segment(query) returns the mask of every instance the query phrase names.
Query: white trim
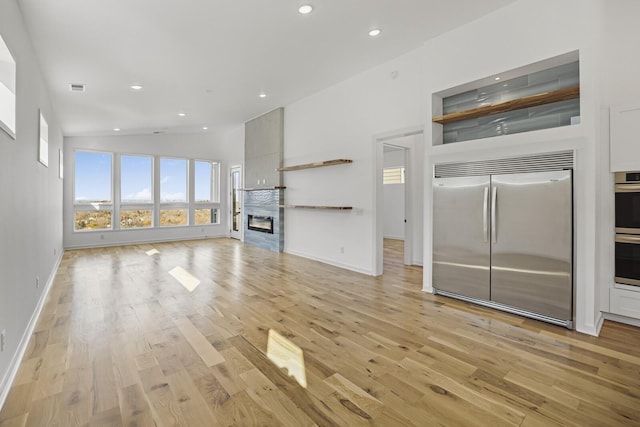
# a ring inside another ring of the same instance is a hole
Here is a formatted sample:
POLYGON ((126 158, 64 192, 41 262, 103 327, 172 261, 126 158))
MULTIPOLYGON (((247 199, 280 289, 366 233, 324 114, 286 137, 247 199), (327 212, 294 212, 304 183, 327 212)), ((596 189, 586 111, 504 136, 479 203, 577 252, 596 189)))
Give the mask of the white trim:
POLYGON ((228 193, 227 191, 228 199, 227 206, 229 214, 228 219, 228 235, 230 238, 237 239, 244 243, 244 222, 243 218, 244 214, 244 193, 240 192, 239 202, 240 208, 240 229, 235 234, 232 230, 233 226, 233 197, 232 193, 233 189, 233 182, 232 175, 236 169, 239 171, 239 186, 241 190, 244 184, 243 167, 242 163, 236 165, 230 165, 228 173, 228 193))
POLYGON ((404 237, 403 236, 399 236, 383 235, 384 239, 388 239, 404 241, 404 237))
POLYGON ((599 312, 595 321, 593 325, 582 325, 582 327, 576 323, 575 326, 575 331, 586 334, 597 337, 599 334, 603 325, 605 318, 603 312, 599 312))
POLYGON ((598 335, 602 327, 603 320, 608 320, 633 326, 640 327, 640 319, 637 319, 612 313, 600 313, 602 314, 599 326, 597 329, 598 335))
POLYGON ((35 309, 19 343, 18 347, 10 363, 7 371, 4 377, 0 383, 0 409, 2 408, 8 396, 11 386, 14 381, 32 335, 53 283, 64 254, 64 249, 60 254, 55 263, 35 309))
MULTIPOLYGON (((120 242, 106 242, 101 244, 96 242, 90 244, 68 245, 64 246, 66 250, 81 249, 87 249, 105 247, 109 247, 126 246, 148 244, 155 243, 174 242, 196 240, 202 240, 218 238, 229 238, 224 231, 220 233, 203 236, 188 236, 173 238, 162 238, 120 242)), ((148 230, 148 228, 143 228, 139 229, 130 229, 125 232, 132 232, 148 230)), ((178 226, 174 227, 165 227, 163 228, 173 229, 181 227, 184 228, 195 228, 188 226, 178 226)), ((218 226, 221 224, 203 224, 202 227, 218 226)))
POLYGON ((284 253, 309 259, 315 261, 330 265, 344 269, 367 275, 372 276, 374 273, 370 270, 363 269, 355 266, 316 256, 297 251, 285 250, 284 253))
MULTIPOLYGON (((373 157, 372 220, 372 273, 367 273, 376 276, 383 274, 383 207, 383 185, 382 180, 383 168, 383 145, 395 139, 416 135, 425 134, 425 125, 420 125, 373 135, 372 139, 373 157)), ((416 146, 402 146, 405 151, 405 176, 406 180, 405 193, 405 217, 407 221, 405 228, 405 258, 412 259, 413 242, 412 238, 415 219, 412 204, 413 197, 406 198, 406 191, 412 192, 416 183, 412 182, 410 177, 414 172, 408 162, 409 155, 416 155, 416 146)))

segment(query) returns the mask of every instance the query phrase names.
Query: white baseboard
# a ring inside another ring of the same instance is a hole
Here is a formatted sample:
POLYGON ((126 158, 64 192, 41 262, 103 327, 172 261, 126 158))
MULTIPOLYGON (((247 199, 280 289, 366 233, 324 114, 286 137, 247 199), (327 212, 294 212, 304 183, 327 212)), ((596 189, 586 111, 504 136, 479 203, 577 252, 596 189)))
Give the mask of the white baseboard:
POLYGON ((147 239, 131 241, 112 242, 93 244, 65 245, 65 249, 71 250, 78 249, 87 249, 103 247, 112 247, 123 246, 140 245, 158 243, 197 240, 202 240, 220 238, 230 238, 224 234, 211 234, 213 235, 187 237, 169 238, 147 239))
POLYGON ((390 239, 395 240, 404 241, 404 236, 400 236, 384 235, 383 238, 386 239, 390 239))
POLYGON ((597 317, 593 325, 585 325, 581 326, 577 324, 575 326, 575 330, 578 332, 589 335, 597 337, 599 334, 603 324, 604 320, 604 316, 602 312, 599 312, 597 317))
POLYGON ((603 312, 599 312, 598 317, 596 321, 596 326, 595 331, 596 335, 594 336, 599 336, 600 333, 603 325, 604 324, 605 316, 603 312))
POLYGON ((11 386, 17 374, 20 364, 25 353, 30 339, 45 303, 50 290, 52 286, 57 272, 64 254, 64 249, 55 263, 35 309, 33 313, 26 329, 23 334, 15 353, 12 358, 6 373, 0 384, 0 409, 2 409, 8 395, 11 386))
POLYGON ((363 274, 369 275, 373 275, 372 270, 363 269, 352 265, 341 263, 337 261, 314 256, 300 252, 288 250, 285 249, 284 252, 293 255, 298 256, 327 264, 337 267, 352 271, 363 274))
POLYGON ((640 319, 631 318, 626 316, 619 315, 612 313, 603 313, 602 320, 609 320, 630 325, 633 326, 640 327, 640 319))

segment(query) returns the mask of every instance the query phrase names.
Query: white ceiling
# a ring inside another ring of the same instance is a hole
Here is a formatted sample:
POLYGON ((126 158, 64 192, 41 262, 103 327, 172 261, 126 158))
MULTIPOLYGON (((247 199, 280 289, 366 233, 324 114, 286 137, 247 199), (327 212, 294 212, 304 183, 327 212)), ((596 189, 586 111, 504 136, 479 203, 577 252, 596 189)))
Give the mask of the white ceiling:
POLYGON ((129 134, 154 132, 203 132, 203 125, 212 130, 236 126, 274 108, 286 105, 418 47, 426 40, 479 17, 515 0, 309 0, 316 9, 309 15, 298 14, 298 6, 307 2, 296 0, 18 0, 57 113, 65 135, 90 135, 113 134, 116 127, 129 134), (86 93, 71 93, 69 83, 86 83, 86 93), (377 26, 384 32, 376 38, 368 37, 368 30, 377 26), (144 85, 139 93, 129 89, 132 84, 144 85), (262 90, 269 96, 262 100, 257 96, 262 90), (178 112, 185 112, 187 117, 178 117, 178 112))

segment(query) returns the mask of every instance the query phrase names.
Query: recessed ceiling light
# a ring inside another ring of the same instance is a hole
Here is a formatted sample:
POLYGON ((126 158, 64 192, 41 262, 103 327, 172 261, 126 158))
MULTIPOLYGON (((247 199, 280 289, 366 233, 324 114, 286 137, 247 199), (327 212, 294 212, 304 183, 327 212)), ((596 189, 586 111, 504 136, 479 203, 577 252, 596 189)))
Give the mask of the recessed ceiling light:
POLYGON ((372 37, 376 37, 380 35, 381 33, 381 29, 371 29, 368 34, 372 37))
POLYGON ((129 87, 133 90, 138 91, 143 89, 143 86, 135 84, 133 85, 132 85, 129 87))
POLYGON ((208 130, 208 127, 207 126, 203 126, 202 129, 204 130, 208 130))
POLYGON ((308 4, 300 6, 298 10, 300 14, 308 14, 313 10, 313 6, 308 4))
POLYGON ((118 128, 115 128, 113 130, 116 132, 118 132, 122 129, 118 128))
POLYGON ((186 115, 186 113, 182 112, 178 113, 178 116, 183 117, 187 116, 186 115))
POLYGON ((260 92, 258 96, 261 98, 265 98, 267 96, 265 92, 260 92))

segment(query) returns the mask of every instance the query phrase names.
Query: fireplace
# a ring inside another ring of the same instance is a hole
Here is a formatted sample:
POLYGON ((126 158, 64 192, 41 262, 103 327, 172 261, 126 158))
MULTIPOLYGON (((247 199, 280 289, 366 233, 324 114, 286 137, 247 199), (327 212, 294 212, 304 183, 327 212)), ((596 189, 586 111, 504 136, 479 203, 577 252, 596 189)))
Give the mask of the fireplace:
POLYGON ((274 231, 273 226, 273 217, 265 216, 248 215, 248 229, 260 232, 266 233, 273 234, 274 231))

